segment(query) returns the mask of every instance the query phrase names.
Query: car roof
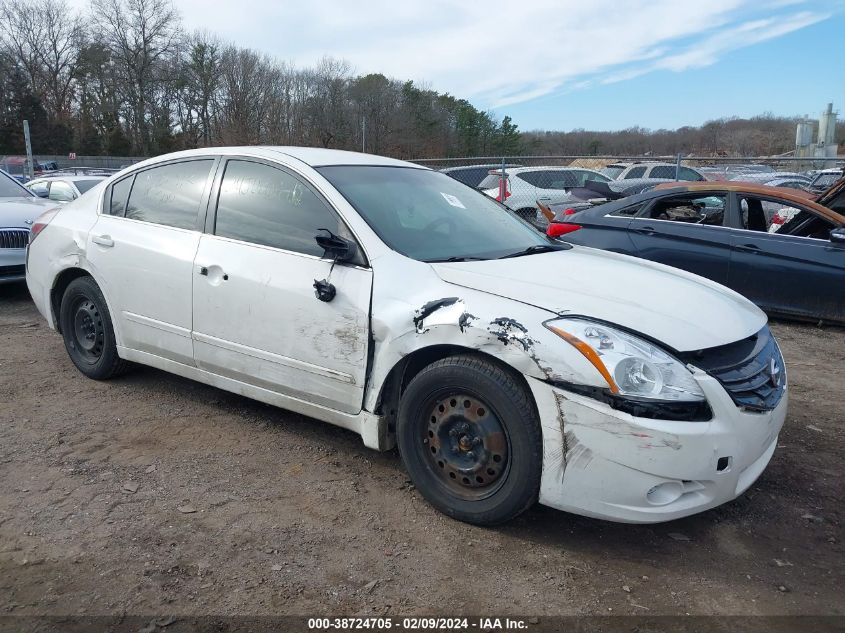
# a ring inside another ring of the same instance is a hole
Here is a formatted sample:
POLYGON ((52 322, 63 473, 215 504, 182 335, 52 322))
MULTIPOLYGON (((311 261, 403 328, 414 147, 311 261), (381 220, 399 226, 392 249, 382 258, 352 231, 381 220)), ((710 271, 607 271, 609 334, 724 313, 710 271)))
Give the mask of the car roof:
POLYGON ((622 189, 634 186, 642 185, 671 183, 682 182, 686 181, 677 181, 673 179, 659 178, 642 178, 632 178, 612 181, 607 185, 612 188, 616 187, 622 189))
POLYGON ((808 177, 796 172, 748 172, 746 173, 738 174, 729 179, 732 181, 740 181, 743 179, 757 181, 761 181, 772 180, 780 178, 796 178, 809 180, 808 177))
MULTIPOLYGON (((583 167, 555 166, 538 166, 534 167, 519 167, 507 170, 509 174, 517 174, 529 171, 549 171, 553 170, 558 171, 585 171, 600 174, 597 170, 583 167)), ((501 171, 499 168, 497 171, 501 171)))
MULTIPOLYGON (((617 162, 606 165, 606 167, 622 167, 626 168, 636 166, 645 166, 649 167, 654 166, 674 166, 677 164, 673 162, 655 161, 650 161, 644 160, 646 161, 617 162)), ((681 165, 682 167, 686 167, 685 165, 681 165)))
POLYGON ((49 182, 56 181, 65 181, 72 182, 88 180, 103 180, 111 177, 107 175, 98 174, 96 175, 69 175, 65 176, 59 175, 44 176, 38 177, 25 184, 30 184, 33 182, 45 181, 49 182))
MULTIPOLYGON (((443 173, 449 173, 457 171, 482 168, 489 169, 501 168, 501 163, 489 163, 487 164, 478 164, 448 167, 438 170, 443 173)), ((516 167, 518 164, 510 164, 506 163, 506 168, 516 167)))
POLYGON ((244 155, 275 160, 282 155, 296 159, 309 166, 314 167, 350 165, 386 166, 405 167, 419 169, 430 169, 423 166, 408 162, 371 154, 341 150, 306 147, 282 146, 230 146, 202 148, 181 151, 163 155, 133 164, 129 169, 133 171, 137 168, 151 166, 167 160, 204 156, 229 155, 244 155))

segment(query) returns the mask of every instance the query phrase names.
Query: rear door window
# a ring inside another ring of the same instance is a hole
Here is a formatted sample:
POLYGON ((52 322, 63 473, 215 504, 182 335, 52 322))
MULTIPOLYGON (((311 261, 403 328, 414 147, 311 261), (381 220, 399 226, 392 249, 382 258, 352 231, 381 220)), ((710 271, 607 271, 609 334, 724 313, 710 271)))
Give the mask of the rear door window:
POLYGON ((195 229, 201 200, 214 161, 210 159, 201 159, 163 165, 142 171, 136 174, 126 208, 125 217, 131 219, 184 229, 195 229))
POLYGON ((652 219, 708 226, 723 226, 725 219, 726 199, 725 195, 710 195, 700 196, 675 196, 658 200, 654 202, 645 217, 652 219))
POLYGON ((649 177, 654 178, 675 179, 675 174, 676 168, 673 166, 668 166, 660 165, 652 168, 649 177))
POLYGON ((484 167, 460 169, 446 173, 452 178, 469 186, 475 187, 484 179, 489 169, 489 168, 484 167))
POLYGON ((690 168, 681 166, 679 173, 680 180, 691 181, 701 181, 705 179, 696 171, 690 168))
POLYGON ((567 189, 573 187, 579 186, 578 178, 572 171, 566 170, 540 170, 529 172, 523 172, 519 174, 520 178, 539 188, 551 190, 567 189))
POLYGON ((624 175, 623 179, 631 179, 640 178, 644 176, 646 170, 646 166, 640 166, 638 167, 633 167, 624 175))

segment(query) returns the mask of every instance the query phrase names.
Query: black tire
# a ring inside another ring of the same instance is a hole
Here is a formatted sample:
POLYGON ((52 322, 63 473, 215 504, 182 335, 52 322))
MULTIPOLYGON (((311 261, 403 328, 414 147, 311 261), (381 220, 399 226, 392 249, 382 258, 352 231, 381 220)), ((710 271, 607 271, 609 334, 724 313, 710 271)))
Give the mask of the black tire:
POLYGON ((66 349, 72 361, 79 370, 89 378, 103 380, 117 376, 125 372, 129 365, 118 356, 112 322, 103 294, 94 280, 87 275, 73 280, 66 289, 62 298, 59 313, 59 319, 66 349))
POLYGON ((497 525, 513 519, 534 504, 538 498, 542 468, 542 440, 540 424, 533 402, 524 386, 510 373, 483 357, 472 355, 447 357, 430 365, 413 378, 401 398, 397 423, 397 442, 404 465, 417 489, 431 504, 450 517, 477 525, 497 525))

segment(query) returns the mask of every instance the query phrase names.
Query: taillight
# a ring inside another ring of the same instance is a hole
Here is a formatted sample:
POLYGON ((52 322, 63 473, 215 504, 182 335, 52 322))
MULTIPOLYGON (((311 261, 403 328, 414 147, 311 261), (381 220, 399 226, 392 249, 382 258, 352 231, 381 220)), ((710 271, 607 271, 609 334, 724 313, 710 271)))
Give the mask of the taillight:
POLYGON ((567 208, 561 213, 564 215, 572 215, 576 213, 578 212, 575 209, 571 208, 567 208))
POLYGON ((47 211, 40 215, 33 223, 30 229, 29 240, 30 245, 38 235, 49 223, 56 215, 59 211, 59 208, 55 208, 47 211))
POLYGON ((550 223, 546 232, 549 237, 555 238, 578 230, 582 228, 581 225, 572 223, 550 223))
POLYGON ((503 179, 500 177, 498 189, 498 193, 495 199, 500 202, 502 202, 511 196, 510 186, 509 179, 503 179))

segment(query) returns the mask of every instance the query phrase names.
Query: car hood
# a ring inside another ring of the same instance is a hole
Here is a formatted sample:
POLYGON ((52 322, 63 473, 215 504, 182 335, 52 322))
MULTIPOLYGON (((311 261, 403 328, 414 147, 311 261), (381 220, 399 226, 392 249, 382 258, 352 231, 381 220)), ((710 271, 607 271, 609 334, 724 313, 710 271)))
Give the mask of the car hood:
POLYGON ((28 229, 36 218, 47 210, 57 206, 56 202, 34 197, 18 197, 14 198, 0 198, 0 228, 23 228, 28 229))
POLYGON ((610 252, 576 246, 569 250, 497 260, 431 264, 439 277, 446 282, 507 298, 560 314, 581 315, 612 323, 643 334, 679 352, 699 350, 735 342, 758 332, 767 322, 765 314, 749 301, 738 294, 714 282, 674 268, 610 252))

